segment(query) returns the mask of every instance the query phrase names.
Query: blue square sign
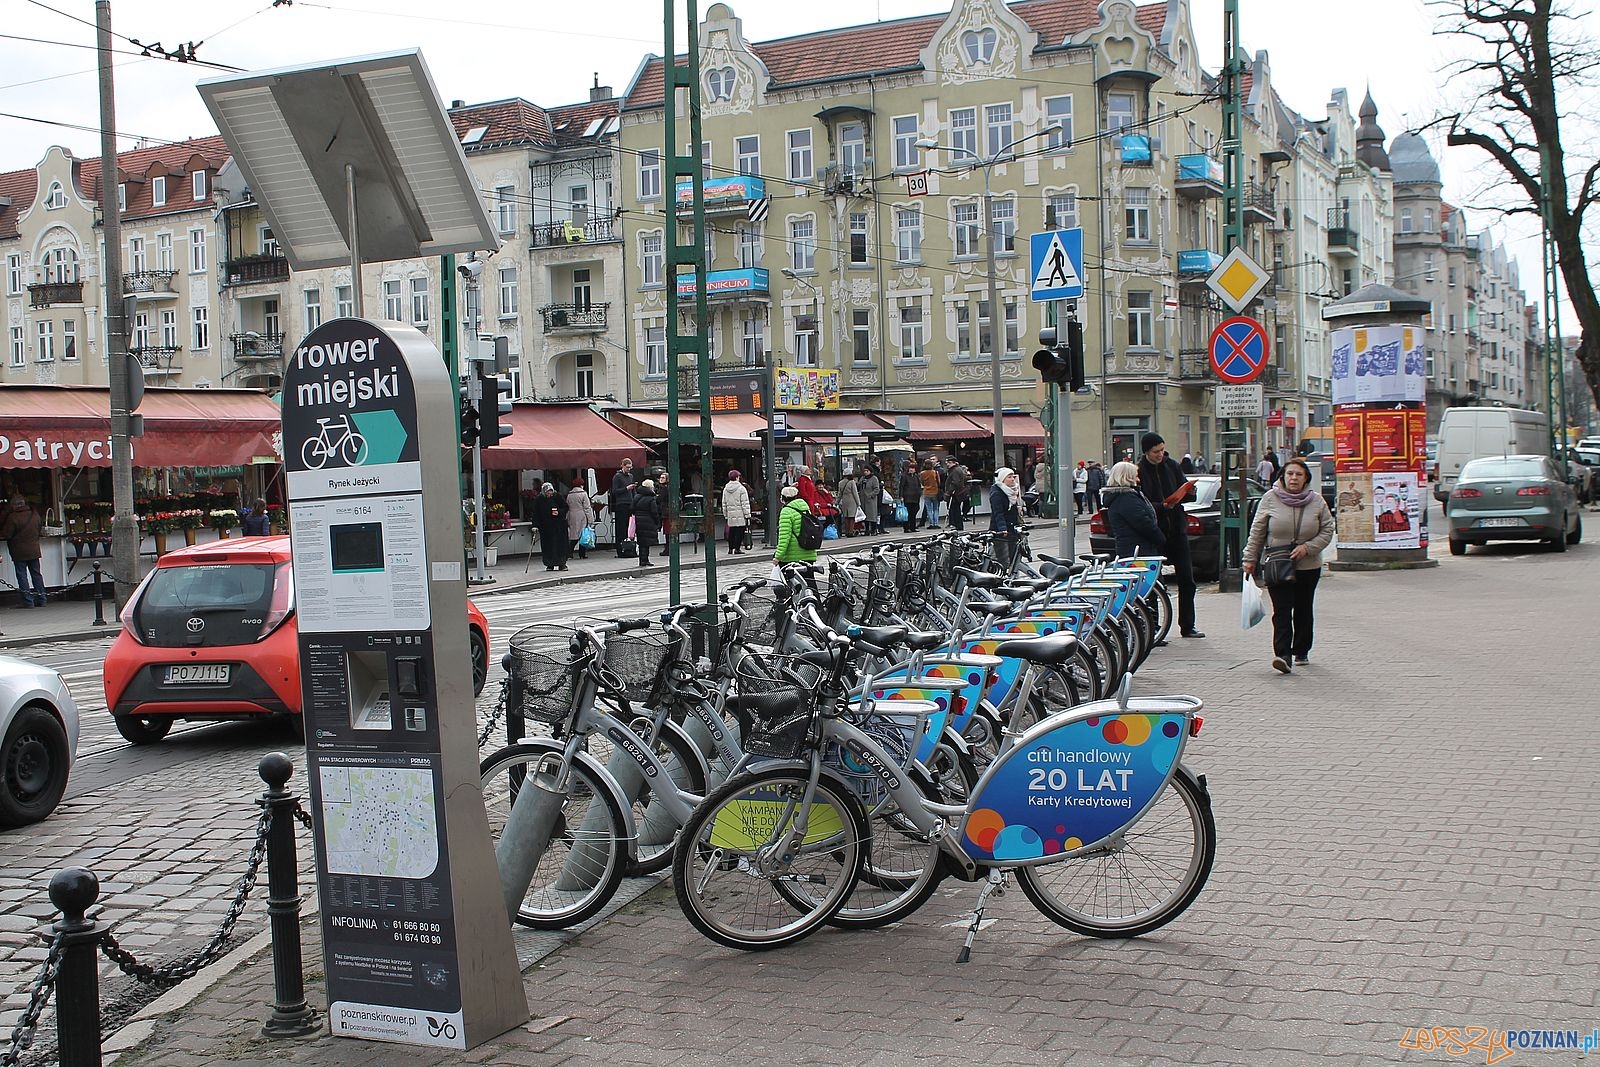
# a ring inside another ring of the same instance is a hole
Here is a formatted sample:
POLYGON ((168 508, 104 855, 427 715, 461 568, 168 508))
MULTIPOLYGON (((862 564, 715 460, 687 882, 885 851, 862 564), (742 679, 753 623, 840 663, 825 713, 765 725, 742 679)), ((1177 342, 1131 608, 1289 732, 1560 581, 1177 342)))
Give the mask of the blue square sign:
POLYGON ((1030 298, 1035 301, 1081 298, 1084 294, 1083 271, 1083 232, 1081 227, 1033 234, 1030 238, 1030 276, 1032 280, 1030 298))

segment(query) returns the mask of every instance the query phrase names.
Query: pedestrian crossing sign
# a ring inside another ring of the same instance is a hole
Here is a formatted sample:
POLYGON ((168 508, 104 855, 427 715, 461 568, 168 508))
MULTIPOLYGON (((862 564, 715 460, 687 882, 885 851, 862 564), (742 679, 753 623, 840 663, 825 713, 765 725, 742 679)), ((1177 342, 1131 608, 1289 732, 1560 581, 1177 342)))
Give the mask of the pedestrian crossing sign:
POLYGON ((1079 299, 1084 295, 1083 272, 1083 232, 1080 227, 1033 234, 1030 239, 1031 300, 1044 301, 1060 299, 1079 299))

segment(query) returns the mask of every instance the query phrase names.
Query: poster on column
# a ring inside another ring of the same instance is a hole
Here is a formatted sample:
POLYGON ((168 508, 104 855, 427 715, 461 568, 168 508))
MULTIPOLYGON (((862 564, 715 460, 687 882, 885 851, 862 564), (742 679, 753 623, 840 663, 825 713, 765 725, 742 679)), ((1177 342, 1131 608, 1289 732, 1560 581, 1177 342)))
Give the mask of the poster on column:
POLYGON ((1374 326, 1370 327, 1348 327, 1334 331, 1332 339, 1332 400, 1334 404, 1417 402, 1424 400, 1426 387, 1424 331, 1416 326, 1374 326))

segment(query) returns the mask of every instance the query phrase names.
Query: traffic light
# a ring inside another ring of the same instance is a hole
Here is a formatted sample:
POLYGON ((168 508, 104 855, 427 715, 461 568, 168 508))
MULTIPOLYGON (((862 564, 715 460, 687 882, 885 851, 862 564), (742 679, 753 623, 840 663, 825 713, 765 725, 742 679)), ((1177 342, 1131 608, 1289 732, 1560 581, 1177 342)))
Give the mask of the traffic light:
POLYGON ((1069 319, 1067 325, 1068 388, 1074 392, 1082 390, 1086 384, 1083 325, 1076 319, 1069 319))
POLYGON ((1043 381, 1073 391, 1081 390, 1085 384, 1083 333, 1081 323, 1074 319, 1067 322, 1067 339, 1065 344, 1057 344, 1057 331, 1053 328, 1041 329, 1041 343, 1046 346, 1035 353, 1032 359, 1032 366, 1039 371, 1043 381))
POLYGON ((478 415, 476 421, 480 447, 491 447, 512 434, 513 428, 500 420, 511 413, 513 405, 511 397, 512 385, 508 378, 497 375, 495 362, 480 361, 473 364, 479 387, 478 415))
POLYGON ((474 388, 478 383, 475 374, 470 373, 464 378, 458 384, 460 423, 460 440, 463 447, 470 448, 476 444, 480 434, 478 408, 473 396, 474 388))

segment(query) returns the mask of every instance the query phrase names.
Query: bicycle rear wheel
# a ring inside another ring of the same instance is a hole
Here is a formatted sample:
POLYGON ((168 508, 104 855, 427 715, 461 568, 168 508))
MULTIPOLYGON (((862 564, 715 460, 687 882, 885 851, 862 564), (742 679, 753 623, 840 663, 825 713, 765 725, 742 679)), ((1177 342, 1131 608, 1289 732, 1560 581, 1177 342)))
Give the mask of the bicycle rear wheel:
POLYGON ((1130 938, 1153 931, 1174 919, 1194 901, 1208 877, 1216 852, 1216 831, 1208 797, 1186 772, 1178 771, 1142 819, 1126 830, 1120 842, 1104 850, 1056 863, 1017 869, 1018 884, 1037 909, 1057 924, 1081 934, 1105 938, 1130 938))
MULTIPOLYGON (((628 855, 627 825, 623 811, 606 786, 586 764, 575 762, 571 768, 570 781, 548 845, 538 862, 514 921, 522 925, 542 929, 561 929, 581 923, 599 912, 615 893, 623 877, 628 855)), ((486 758, 481 767, 481 782, 492 839, 497 842, 525 781, 547 762, 559 760, 559 754, 543 746, 511 745, 486 758)))
POLYGON ((860 875, 869 833, 864 810, 851 789, 826 772, 811 792, 806 769, 789 767, 760 770, 731 780, 701 803, 682 831, 673 864, 676 893, 685 916, 702 934, 723 945, 746 950, 767 950, 799 941, 824 924, 848 899, 860 875))

